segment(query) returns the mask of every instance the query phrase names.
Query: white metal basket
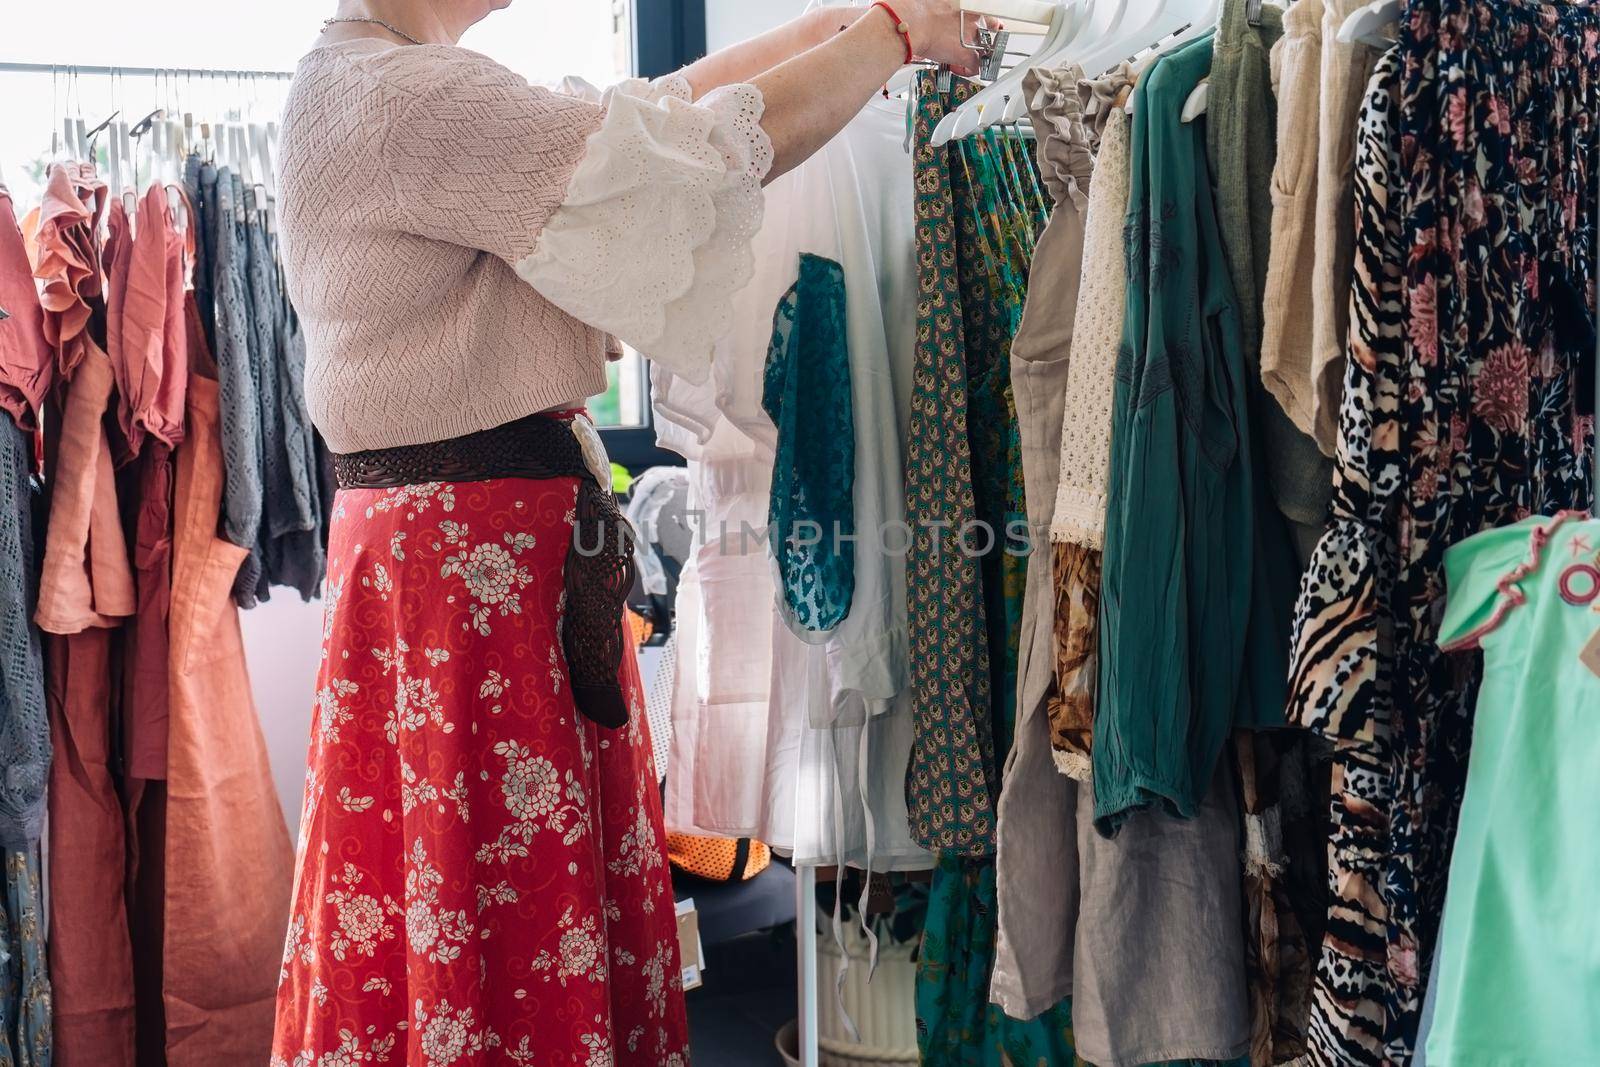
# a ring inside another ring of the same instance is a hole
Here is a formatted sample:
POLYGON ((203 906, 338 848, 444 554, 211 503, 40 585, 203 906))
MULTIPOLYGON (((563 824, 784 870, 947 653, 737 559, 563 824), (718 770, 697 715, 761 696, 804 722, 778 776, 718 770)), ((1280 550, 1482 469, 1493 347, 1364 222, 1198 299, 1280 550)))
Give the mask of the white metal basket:
POLYGON ((830 929, 818 934, 818 973, 819 1045, 823 1067, 883 1067, 890 1064, 915 1064, 919 1061, 915 1012, 915 945, 880 941, 877 968, 869 980, 869 943, 857 923, 847 923, 844 932, 845 949, 842 953, 830 929), (850 959, 840 997, 833 994, 839 964, 846 952, 850 959), (851 1040, 844 1013, 855 1022, 860 1040, 851 1040))

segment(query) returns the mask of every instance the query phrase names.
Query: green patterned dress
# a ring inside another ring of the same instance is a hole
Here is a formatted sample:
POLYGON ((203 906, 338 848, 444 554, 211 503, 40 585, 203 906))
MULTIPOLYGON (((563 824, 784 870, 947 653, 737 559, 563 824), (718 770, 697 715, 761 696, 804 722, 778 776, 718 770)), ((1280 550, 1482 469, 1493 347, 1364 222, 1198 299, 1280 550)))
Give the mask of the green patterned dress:
POLYGON ((916 369, 906 485, 909 520, 919 535, 913 547, 911 609, 917 644, 913 682, 916 741, 907 789, 914 830, 941 857, 933 876, 917 986, 919 1043, 923 1064, 1032 1067, 1076 1062, 1066 1002, 1027 1023, 1011 1020, 989 1002, 988 989, 995 948, 994 807, 1013 726, 1025 556, 1007 550, 1007 532, 1025 528, 1020 437, 1009 377, 1009 348, 1021 316, 1034 237, 1045 213, 1029 149, 996 136, 965 140, 949 151, 934 150, 928 136, 946 110, 975 90, 965 82, 941 96, 931 73, 920 78, 915 132, 920 300, 916 369), (940 521, 952 523, 942 544, 932 538, 940 521))

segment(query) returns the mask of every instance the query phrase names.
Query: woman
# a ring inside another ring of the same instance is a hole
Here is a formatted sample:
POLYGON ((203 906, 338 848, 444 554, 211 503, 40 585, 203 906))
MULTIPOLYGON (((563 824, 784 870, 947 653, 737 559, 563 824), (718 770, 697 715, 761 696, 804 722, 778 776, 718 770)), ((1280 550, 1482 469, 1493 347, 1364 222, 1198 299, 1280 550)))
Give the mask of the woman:
POLYGON ((299 68, 281 133, 281 227, 289 284, 308 337, 307 404, 336 457, 340 486, 330 547, 324 657, 308 768, 300 863, 279 995, 273 1064, 292 1067, 686 1063, 688 1043, 661 818, 635 664, 618 631, 628 573, 598 438, 576 407, 605 388, 604 359, 614 335, 691 379, 702 380, 734 295, 749 276, 763 184, 829 141, 911 54, 972 70, 957 0, 897 0, 888 6, 822 9, 654 84, 626 83, 597 104, 539 89, 455 43, 468 27, 510 0, 345 0, 299 68))

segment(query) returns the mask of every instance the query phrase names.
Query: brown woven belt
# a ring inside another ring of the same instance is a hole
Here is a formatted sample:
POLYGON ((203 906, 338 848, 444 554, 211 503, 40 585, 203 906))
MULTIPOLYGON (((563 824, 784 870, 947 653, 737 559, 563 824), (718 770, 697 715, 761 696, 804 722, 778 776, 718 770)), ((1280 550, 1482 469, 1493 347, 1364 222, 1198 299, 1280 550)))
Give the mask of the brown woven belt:
POLYGON ((609 485, 609 471, 597 433, 586 416, 564 417, 537 414, 493 429, 434 443, 336 455, 333 464, 339 489, 382 489, 422 483, 487 481, 504 478, 542 479, 576 477, 580 481, 572 543, 564 566, 565 607, 558 626, 577 708, 585 716, 603 727, 619 728, 629 721, 629 708, 618 681, 624 647, 623 610, 635 577, 634 536, 609 485))

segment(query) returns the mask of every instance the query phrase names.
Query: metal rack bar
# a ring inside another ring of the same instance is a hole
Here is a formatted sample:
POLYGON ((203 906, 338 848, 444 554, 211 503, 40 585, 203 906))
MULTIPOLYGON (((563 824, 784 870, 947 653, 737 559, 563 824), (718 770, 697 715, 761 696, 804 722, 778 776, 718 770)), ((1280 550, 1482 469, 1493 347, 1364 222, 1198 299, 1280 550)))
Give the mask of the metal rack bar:
POLYGON ((801 1067, 819 1067, 819 1007, 818 938, 816 924, 816 897, 817 867, 808 865, 797 867, 796 892, 796 936, 798 940, 799 994, 798 1056, 801 1067))
POLYGON ((288 80, 294 76, 292 72, 234 69, 140 67, 9 62, 0 62, 0 73, 36 73, 62 75, 157 77, 167 76, 244 78, 288 80))

